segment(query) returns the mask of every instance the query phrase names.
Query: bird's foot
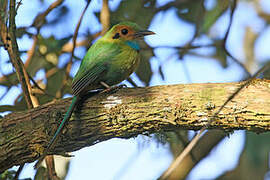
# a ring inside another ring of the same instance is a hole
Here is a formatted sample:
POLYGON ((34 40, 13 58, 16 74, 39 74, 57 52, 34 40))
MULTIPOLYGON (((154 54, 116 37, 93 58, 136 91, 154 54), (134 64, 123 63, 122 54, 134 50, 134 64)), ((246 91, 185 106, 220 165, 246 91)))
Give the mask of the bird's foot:
POLYGON ((63 156, 64 157, 76 157, 74 155, 67 153, 60 153, 59 155, 63 156))
POLYGON ((114 86, 110 87, 102 91, 101 93, 112 93, 117 91, 123 88, 124 88, 128 87, 124 84, 120 84, 122 85, 114 86))

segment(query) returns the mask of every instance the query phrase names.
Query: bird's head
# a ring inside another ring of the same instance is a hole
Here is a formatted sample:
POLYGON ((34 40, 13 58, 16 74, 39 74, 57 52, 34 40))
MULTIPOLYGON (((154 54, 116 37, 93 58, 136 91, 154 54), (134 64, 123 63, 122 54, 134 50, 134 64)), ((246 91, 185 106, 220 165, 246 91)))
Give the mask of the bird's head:
POLYGON ((126 21, 128 22, 123 22, 113 26, 106 34, 104 37, 107 39, 113 40, 118 41, 116 40, 125 41, 130 41, 142 38, 145 36, 150 35, 156 34, 153 32, 148 30, 144 30, 137 25, 136 23, 130 22, 126 21))

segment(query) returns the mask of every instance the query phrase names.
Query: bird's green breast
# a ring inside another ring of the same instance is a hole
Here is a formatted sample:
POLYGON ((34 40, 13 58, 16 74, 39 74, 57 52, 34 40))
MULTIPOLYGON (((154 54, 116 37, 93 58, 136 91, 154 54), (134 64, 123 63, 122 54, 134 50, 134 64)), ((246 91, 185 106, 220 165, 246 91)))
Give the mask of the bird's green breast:
POLYGON ((113 57, 109 63, 108 71, 104 77, 103 81, 109 85, 114 85, 119 83, 127 78, 134 72, 137 67, 139 63, 140 58, 139 54, 137 50, 124 43, 118 43, 115 48, 119 50, 117 54, 113 57))
POLYGON ((100 67, 104 67, 105 69, 104 73, 99 74, 95 81, 90 83, 87 89, 90 90, 92 89, 103 88, 100 84, 100 80, 111 86, 119 83, 129 77, 130 74, 134 72, 139 63, 139 52, 124 42, 122 41, 104 41, 100 39, 89 49, 81 64, 79 69, 72 82, 75 83, 87 76, 87 74, 97 71, 100 67))

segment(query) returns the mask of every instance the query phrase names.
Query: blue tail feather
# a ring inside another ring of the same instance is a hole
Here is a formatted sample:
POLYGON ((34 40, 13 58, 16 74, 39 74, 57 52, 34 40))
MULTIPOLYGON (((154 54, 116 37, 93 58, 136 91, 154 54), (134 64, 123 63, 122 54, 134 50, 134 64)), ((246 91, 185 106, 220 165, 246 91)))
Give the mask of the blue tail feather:
POLYGON ((54 135, 50 142, 49 143, 48 147, 47 147, 42 155, 39 159, 37 163, 36 163, 34 167, 37 168, 44 159, 47 154, 51 148, 53 148, 59 137, 59 136, 65 125, 67 123, 71 116, 76 106, 78 101, 79 101, 80 98, 78 96, 74 96, 72 100, 72 102, 68 109, 68 110, 65 115, 54 135))

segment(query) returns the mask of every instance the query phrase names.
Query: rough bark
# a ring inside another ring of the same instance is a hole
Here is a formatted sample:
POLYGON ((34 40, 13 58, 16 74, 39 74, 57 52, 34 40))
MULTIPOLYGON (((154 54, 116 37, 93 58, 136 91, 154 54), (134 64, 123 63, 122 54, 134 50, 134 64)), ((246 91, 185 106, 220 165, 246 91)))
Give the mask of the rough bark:
MULTIPOLYGON (((150 87, 144 88, 128 88, 119 90, 115 93, 94 95, 96 96, 87 99, 75 111, 61 136, 59 141, 51 154, 59 154, 73 151, 113 138, 127 138, 134 137, 140 134, 147 135, 151 133, 184 129, 197 130, 205 126, 213 115, 226 100, 242 83, 235 83, 212 84, 188 84, 150 87)), ((55 132, 68 107, 71 102, 71 98, 68 98, 43 105, 28 111, 12 113, 0 119, 0 172, 15 165, 36 160, 42 152, 55 132)), ((243 129, 256 132, 257 133, 270 131, 270 85, 269 81, 256 80, 244 89, 230 102, 225 107, 215 118, 209 127, 212 129, 221 129, 228 131, 243 129)))

